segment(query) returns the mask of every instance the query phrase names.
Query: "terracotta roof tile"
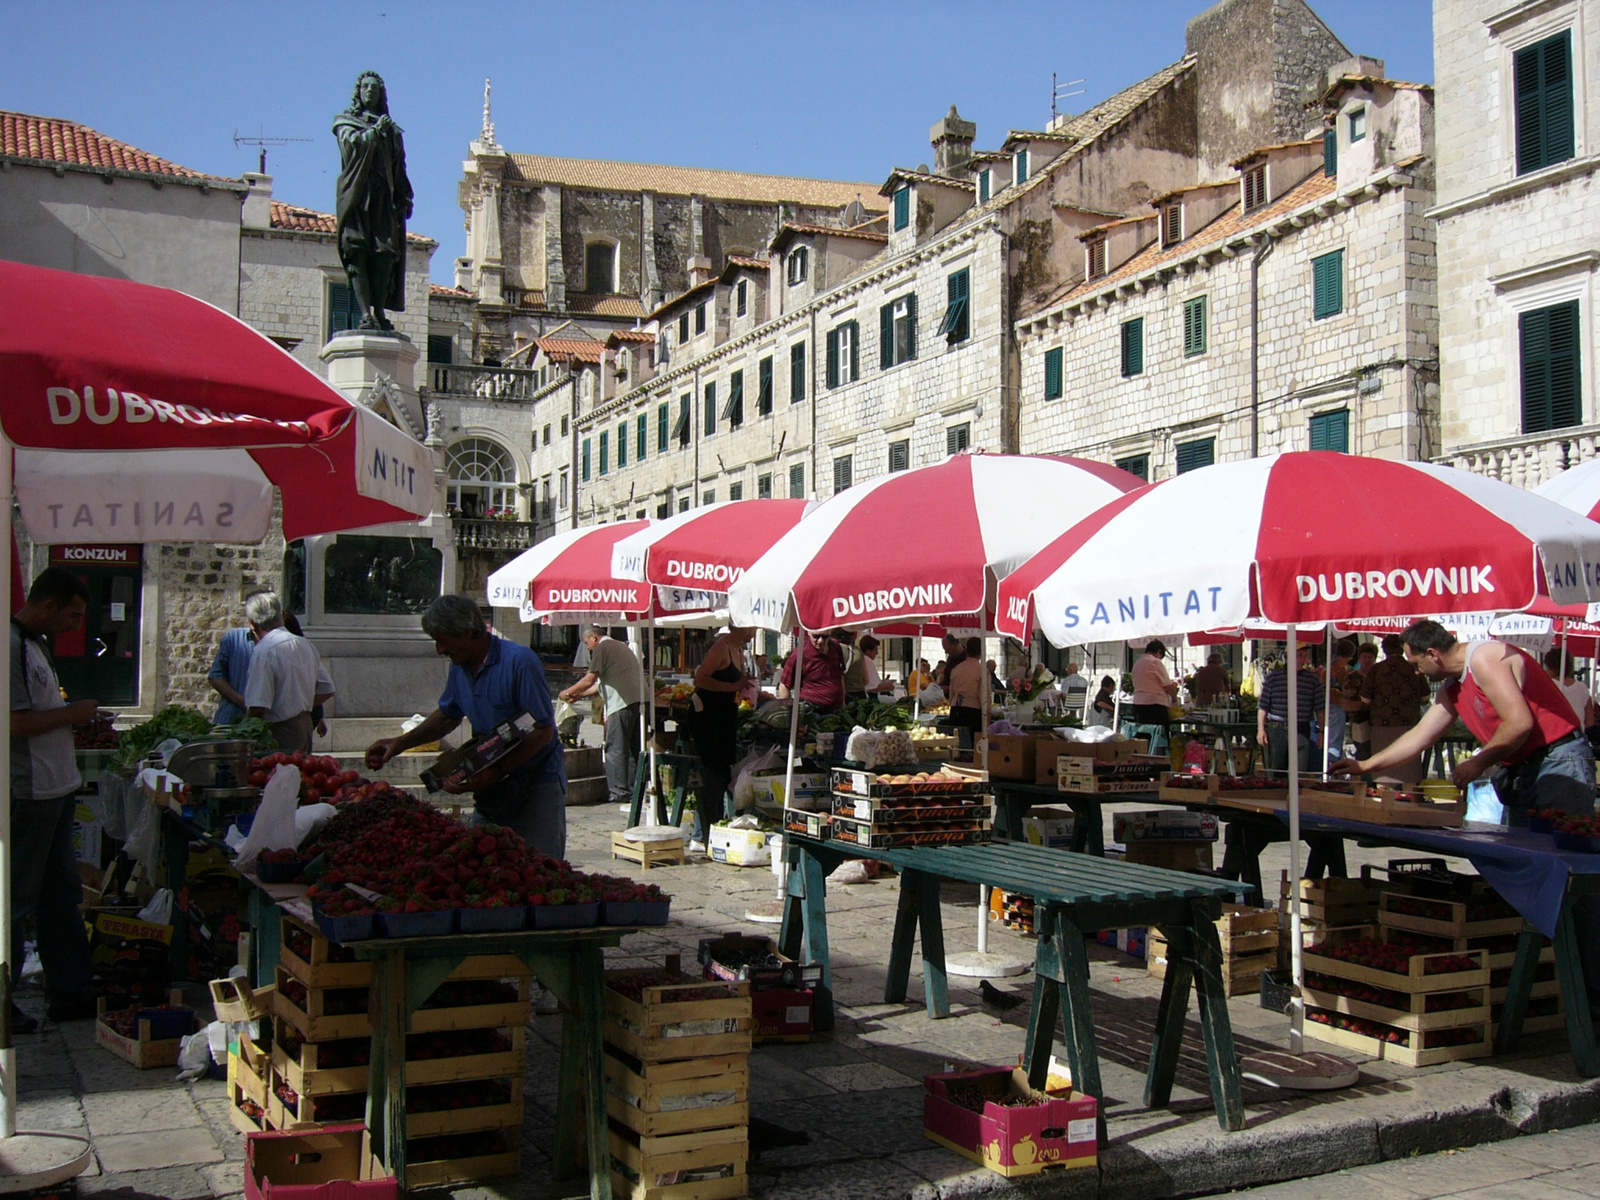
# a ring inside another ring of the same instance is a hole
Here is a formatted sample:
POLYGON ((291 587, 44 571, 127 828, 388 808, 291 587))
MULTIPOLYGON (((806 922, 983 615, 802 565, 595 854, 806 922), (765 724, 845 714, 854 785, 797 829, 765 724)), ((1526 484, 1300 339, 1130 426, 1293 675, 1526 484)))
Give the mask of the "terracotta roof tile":
POLYGON ((475 294, 465 288, 449 287, 430 282, 430 296, 446 298, 454 298, 473 299, 475 294))
POLYGON ((822 207, 841 208, 856 199, 873 208, 868 198, 876 193, 875 185, 699 168, 521 154, 511 154, 512 162, 522 179, 597 190, 622 191, 649 191, 672 195, 701 195, 715 198, 770 203, 786 202, 822 207))
POLYGON ((1270 224, 1285 214, 1334 194, 1338 181, 1318 169, 1271 204, 1247 214, 1240 213, 1237 204, 1190 237, 1164 249, 1157 239, 1110 274, 1067 287, 1031 309, 1030 316, 1082 296, 1096 293, 1117 282, 1143 273, 1163 263, 1185 257, 1205 247, 1219 244, 1258 227, 1270 224))
POLYGON ((645 319, 653 319, 673 308, 687 301, 703 294, 709 294, 715 287, 719 280, 712 278, 667 299, 656 309, 645 315, 645 319))
POLYGON ((1429 84, 1386 79, 1380 76, 1348 74, 1340 77, 1327 88, 1316 103, 1326 103, 1348 88, 1354 86, 1384 85, 1397 90, 1434 91, 1433 85, 1429 84))
POLYGON ((623 341, 644 344, 654 344, 657 339, 657 335, 647 330, 640 329, 614 330, 609 336, 606 344, 623 341))
POLYGON ((770 263, 768 259, 737 255, 728 255, 728 265, 758 270, 764 270, 769 269, 770 263))
POLYGON ((194 179, 223 179, 184 167, 107 136, 79 122, 0 110, 0 155, 43 162, 119 170, 194 179))
MULTIPOLYGON (((291 231, 332 235, 337 232, 335 216, 316 210, 288 204, 274 199, 271 203, 270 223, 272 228, 291 231)), ((431 238, 412 232, 407 235, 409 242, 434 244, 431 238)))
POLYGON ((1094 136, 1109 128, 1136 110, 1168 84, 1194 67, 1196 60, 1191 55, 1120 91, 1075 117, 1068 118, 1061 127, 1047 135, 1053 138, 1074 137, 1084 139, 1094 136))
POLYGON ((928 183, 947 186, 968 191, 975 191, 976 184, 972 181, 911 169, 893 168, 885 184, 879 190, 879 195, 887 195, 891 194, 897 181, 904 180, 915 183, 928 183))
POLYGON ((847 228, 790 222, 785 224, 781 230, 779 236, 786 232, 791 232, 819 235, 850 237, 883 243, 888 242, 888 233, 859 227, 847 228))
POLYGON ((1172 189, 1153 198, 1149 203, 1154 207, 1159 207, 1165 202, 1174 198, 1194 192, 1215 189, 1236 188, 1240 185, 1237 177, 1224 180, 1190 185, 1172 189))
POLYGON ((1232 161, 1230 165, 1236 167, 1265 156, 1271 151, 1284 149, 1321 147, 1322 139, 1320 135, 1315 138, 1291 141, 1258 147, 1232 161))
POLYGON ((591 339, 545 337, 534 339, 533 344, 549 358, 557 362, 573 359, 581 362, 600 363, 605 344, 591 339))
POLYGON ((642 302, 634 296, 567 293, 567 309, 572 312, 594 315, 638 318, 645 316, 642 302))

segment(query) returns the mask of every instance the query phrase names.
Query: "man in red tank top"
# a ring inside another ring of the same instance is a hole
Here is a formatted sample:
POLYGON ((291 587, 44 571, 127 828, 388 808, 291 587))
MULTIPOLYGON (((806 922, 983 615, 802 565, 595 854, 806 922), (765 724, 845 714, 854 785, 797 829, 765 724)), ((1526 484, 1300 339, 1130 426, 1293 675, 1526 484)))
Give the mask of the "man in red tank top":
POLYGON ((1418 723, 1386 748, 1364 760, 1343 760, 1332 768, 1343 773, 1364 773, 1398 764, 1430 747, 1458 716, 1482 746, 1453 769, 1452 780, 1461 788, 1498 766, 1504 768, 1495 782, 1512 824, 1526 825, 1528 809, 1553 807, 1568 812, 1589 814, 1594 810, 1595 770, 1593 753, 1565 697, 1554 682, 1525 651, 1499 641, 1463 643, 1437 622, 1426 620, 1415 622, 1403 637, 1406 658, 1428 679, 1442 682, 1436 698, 1418 723))

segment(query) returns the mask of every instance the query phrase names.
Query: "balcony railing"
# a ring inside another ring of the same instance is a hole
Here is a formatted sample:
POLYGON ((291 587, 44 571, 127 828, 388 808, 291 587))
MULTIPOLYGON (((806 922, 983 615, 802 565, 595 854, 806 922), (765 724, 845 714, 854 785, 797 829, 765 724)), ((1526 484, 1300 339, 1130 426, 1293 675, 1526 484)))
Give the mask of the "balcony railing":
POLYGON ((470 519, 457 517, 452 520, 457 551, 509 551, 520 552, 533 544, 539 524, 534 522, 470 519))
POLYGON ((1527 489, 1533 489, 1567 469, 1600 455, 1600 423, 1596 423, 1518 436, 1458 447, 1438 457, 1435 461, 1472 471, 1527 489))
POLYGON ((435 395, 466 397, 495 401, 518 401, 530 399, 539 389, 539 372, 525 368, 493 367, 477 365, 457 365, 430 363, 429 367, 431 392, 435 395))

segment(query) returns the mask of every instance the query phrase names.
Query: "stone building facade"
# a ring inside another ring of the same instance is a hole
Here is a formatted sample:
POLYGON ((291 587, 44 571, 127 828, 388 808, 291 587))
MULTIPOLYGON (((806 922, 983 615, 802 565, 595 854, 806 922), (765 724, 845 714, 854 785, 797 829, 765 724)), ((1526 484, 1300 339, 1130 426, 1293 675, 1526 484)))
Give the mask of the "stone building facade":
POLYGON ((1322 121, 1315 104, 1327 87, 1328 71, 1351 56, 1299 0, 1225 0, 1189 23, 1186 56, 1082 114, 1057 118, 1047 130, 1012 130, 996 151, 974 153, 976 129, 953 110, 930 130, 935 166, 893 170, 879 191, 888 212, 865 221, 787 222, 759 255, 739 256, 648 314, 658 345, 653 373, 612 394, 605 365, 598 400, 579 403, 574 471, 578 523, 669 512, 735 497, 803 495, 821 498, 884 472, 930 463, 961 449, 1061 449, 1058 434, 1034 432, 1020 402, 1027 390, 1015 314, 1042 312, 1078 287, 1085 276, 1084 234, 1115 221, 1137 226, 1157 197, 1238 177, 1232 166, 1216 167, 1244 148, 1293 142, 1322 121))
POLYGON ((1434 8, 1435 64, 1439 100, 1437 221, 1441 318, 1442 460, 1529 487, 1597 454, 1600 443, 1600 389, 1595 382, 1600 353, 1597 274, 1600 248, 1600 0, 1462 0, 1434 8))
POLYGON ((1325 136, 1266 147, 1237 158, 1231 180, 1180 189, 1155 199, 1144 213, 1090 228, 1079 237, 1087 279, 1019 318, 1022 451, 1070 453, 1113 462, 1150 480, 1225 459, 1311 448, 1398 458, 1429 457, 1438 449, 1438 363, 1435 247, 1426 211, 1434 199, 1431 90, 1367 76, 1339 74, 1327 90, 1325 136))

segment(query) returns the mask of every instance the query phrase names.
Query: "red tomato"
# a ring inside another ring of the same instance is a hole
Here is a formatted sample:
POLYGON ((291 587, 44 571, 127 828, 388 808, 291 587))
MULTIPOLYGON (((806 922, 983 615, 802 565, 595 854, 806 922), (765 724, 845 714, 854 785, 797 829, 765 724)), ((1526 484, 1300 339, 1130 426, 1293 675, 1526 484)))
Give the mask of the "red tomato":
POLYGON ((268 777, 265 771, 258 770, 252 773, 248 779, 249 786, 258 788, 264 786, 268 777))

